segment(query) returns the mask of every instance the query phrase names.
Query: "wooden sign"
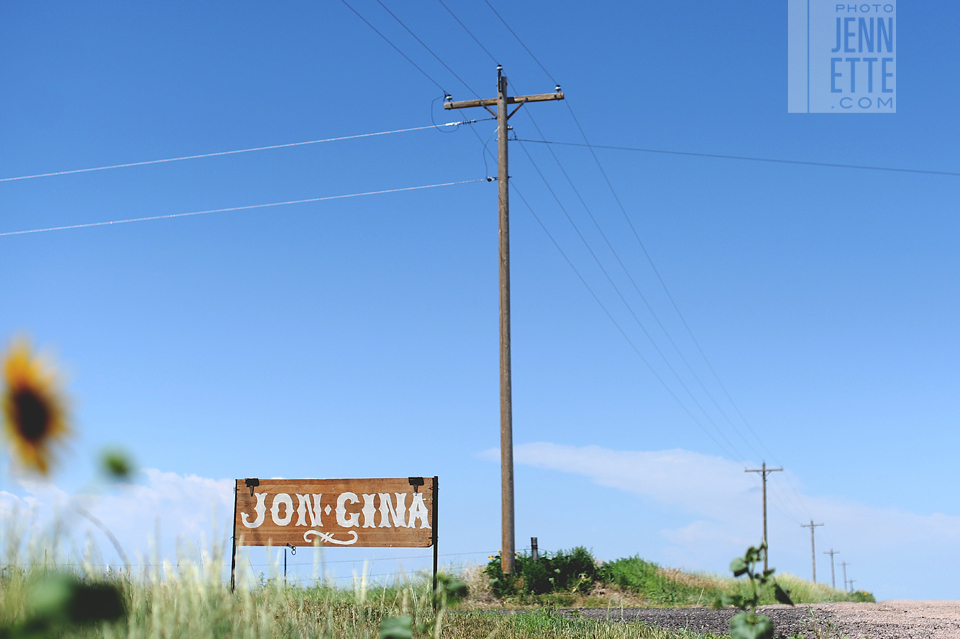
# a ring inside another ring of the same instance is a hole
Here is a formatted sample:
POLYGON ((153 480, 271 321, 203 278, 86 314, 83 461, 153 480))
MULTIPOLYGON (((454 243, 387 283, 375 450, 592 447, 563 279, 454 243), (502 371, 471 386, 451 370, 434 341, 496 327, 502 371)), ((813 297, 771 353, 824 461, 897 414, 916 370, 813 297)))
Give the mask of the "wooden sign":
POLYGON ((317 545, 328 547, 430 547, 436 544, 436 500, 437 478, 410 477, 382 479, 236 479, 234 546, 307 547, 317 545))

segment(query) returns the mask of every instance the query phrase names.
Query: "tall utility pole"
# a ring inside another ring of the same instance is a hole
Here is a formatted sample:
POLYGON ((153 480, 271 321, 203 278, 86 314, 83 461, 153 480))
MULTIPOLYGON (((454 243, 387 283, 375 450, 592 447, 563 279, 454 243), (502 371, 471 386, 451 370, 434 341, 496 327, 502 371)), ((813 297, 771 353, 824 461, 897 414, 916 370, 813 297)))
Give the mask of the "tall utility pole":
POLYGON ((839 553, 839 551, 834 551, 832 548, 830 551, 826 551, 822 554, 826 554, 830 555, 831 561, 831 585, 835 590, 835 582, 834 559, 834 555, 839 553))
POLYGON ((809 524, 801 524, 801 527, 806 527, 810 528, 811 532, 811 542, 812 564, 812 580, 815 585, 816 581, 816 572, 815 549, 814 535, 815 527, 822 526, 825 524, 815 524, 812 519, 809 524))
POLYGON ((563 100, 564 96, 558 84, 555 93, 511 97, 507 95, 507 79, 502 73, 502 66, 498 65, 497 98, 443 103, 445 109, 454 109, 482 107, 496 117, 498 126, 499 240, 500 326, 501 466, 502 529, 501 562, 503 573, 513 573, 515 569, 515 528, 511 366, 510 325, 509 213, 508 136, 508 119, 527 102, 563 100), (508 107, 511 103, 518 106, 508 114, 508 107), (491 106, 496 106, 496 112, 492 111, 491 106))
POLYGON ((753 472, 760 473, 762 477, 763 509, 763 542, 768 546, 764 553, 764 570, 766 571, 768 567, 768 557, 769 549, 767 533, 767 494, 766 490, 767 474, 774 472, 782 472, 783 468, 772 468, 768 469, 764 460, 761 469, 746 469, 745 472, 753 472))
POLYGON ((841 562, 840 565, 842 566, 843 572, 844 588, 846 591, 847 587, 847 583, 846 568, 850 564, 847 562, 841 562))

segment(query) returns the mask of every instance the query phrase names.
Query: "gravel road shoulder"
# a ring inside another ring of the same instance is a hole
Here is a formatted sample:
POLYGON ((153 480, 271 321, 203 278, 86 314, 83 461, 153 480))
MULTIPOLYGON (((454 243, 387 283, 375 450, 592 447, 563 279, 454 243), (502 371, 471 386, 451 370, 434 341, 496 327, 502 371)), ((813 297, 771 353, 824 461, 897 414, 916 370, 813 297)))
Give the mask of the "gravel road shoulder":
MULTIPOLYGON (((914 601, 892 600, 874 604, 864 603, 839 603, 762 607, 761 611, 772 619, 775 625, 777 638, 798 636, 821 639, 960 639, 960 601, 914 601)), ((563 611, 566 615, 608 620, 612 622, 639 622, 671 630, 687 630, 705 634, 723 635, 729 631, 729 619, 737 612, 731 609, 715 610, 708 608, 654 609, 618 609, 572 609, 563 611)))

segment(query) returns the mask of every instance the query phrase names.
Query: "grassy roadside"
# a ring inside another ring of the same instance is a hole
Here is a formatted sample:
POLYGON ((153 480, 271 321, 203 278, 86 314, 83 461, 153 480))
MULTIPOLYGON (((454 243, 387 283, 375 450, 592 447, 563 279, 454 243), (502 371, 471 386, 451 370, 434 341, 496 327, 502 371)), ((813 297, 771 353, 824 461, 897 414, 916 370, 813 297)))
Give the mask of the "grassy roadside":
MULTIPOLYGON (((492 557, 487 566, 474 572, 467 570, 474 605, 493 607, 534 607, 541 606, 599 608, 614 607, 672 607, 709 606, 725 595, 746 595, 750 585, 744 580, 703 573, 688 573, 660 566, 636 556, 599 564, 584 547, 543 556, 536 564, 523 554, 517 557, 517 574, 510 577, 500 576, 499 557, 492 557)), ((777 581, 790 592, 795 603, 800 604, 847 601, 856 602, 875 601, 870 593, 859 591, 851 593, 808 581, 789 574, 777 574, 777 581)), ((766 593, 761 605, 775 604, 772 594, 766 593)))
MULTIPOLYGON (((710 604, 723 595, 747 595, 749 585, 745 580, 702 573, 687 573, 674 569, 666 569, 635 556, 610 562, 604 566, 610 583, 630 592, 635 593, 652 604, 668 607, 710 604)), ((777 574, 777 583, 789 591, 794 602, 800 604, 848 601, 875 601, 871 594, 863 592, 846 592, 821 583, 817 584, 790 574, 777 574)), ((769 591, 761 601, 762 605, 777 604, 769 591)))
MULTIPOLYGON (((469 610, 469 603, 461 604, 458 611, 443 610, 439 619, 432 607, 428 580, 420 578, 396 586, 343 589, 321 586, 304 588, 273 581, 231 592, 220 578, 219 572, 206 572, 195 566, 181 566, 180 570, 166 575, 163 580, 149 576, 131 579, 114 575, 109 581, 120 586, 127 612, 125 620, 87 625, 69 625, 52 634, 37 635, 16 630, 17 622, 30 615, 36 586, 56 570, 38 567, 27 570, 5 568, 0 575, 0 635, 11 638, 47 636, 116 639, 216 638, 247 639, 290 639, 328 637, 359 639, 379 639, 384 618, 410 616, 414 630, 409 638, 456 639, 480 638, 515 639, 553 639, 576 637, 595 639, 706 639, 701 635, 671 632, 635 624, 614 624, 585 619, 570 619, 550 611, 531 611, 514 615, 469 610)), ((80 572, 86 582, 104 581, 104 575, 80 572)))
MULTIPOLYGON (((428 579, 421 575, 387 586, 358 581, 353 588, 338 588, 321 584, 301 588, 276 579, 262 581, 249 574, 241 577, 235 593, 224 582, 222 557, 208 557, 200 564, 187 563, 133 575, 128 573, 104 575, 101 568, 85 564, 68 569, 40 560, 17 564, 15 552, 0 573, 0 639, 48 636, 115 639, 219 638, 242 639, 332 638, 381 639, 381 623, 388 618, 409 617, 412 630, 403 639, 454 639, 479 637, 493 639, 550 639, 570 636, 597 639, 705 639, 703 635, 662 630, 634 623, 612 623, 557 614, 555 609, 570 607, 614 608, 710 605, 717 595, 743 589, 741 581, 666 569, 636 557, 599 565, 582 549, 563 554, 560 561, 538 563, 525 574, 549 592, 524 592, 524 573, 513 579, 514 594, 496 596, 494 581, 482 566, 462 568, 458 575, 469 585, 468 597, 435 614, 428 579), (24 633, 16 628, 38 608, 37 586, 56 575, 72 571, 88 585, 106 582, 118 586, 127 613, 122 621, 66 625, 52 634, 24 633), (502 614, 504 608, 524 609, 518 614, 502 614)), ((785 575, 779 581, 793 592, 798 602, 850 600, 848 594, 785 575)))

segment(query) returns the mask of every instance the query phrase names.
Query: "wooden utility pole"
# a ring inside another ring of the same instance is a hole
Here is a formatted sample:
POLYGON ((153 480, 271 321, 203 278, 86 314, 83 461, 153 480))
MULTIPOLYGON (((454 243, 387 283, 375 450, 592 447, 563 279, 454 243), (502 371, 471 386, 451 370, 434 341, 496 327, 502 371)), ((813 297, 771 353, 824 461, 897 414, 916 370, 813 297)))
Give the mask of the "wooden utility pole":
POLYGON ((555 93, 511 97, 507 95, 507 79, 502 73, 502 66, 498 65, 497 98, 443 103, 445 109, 454 109, 482 107, 496 117, 498 126, 499 237, 500 329, 501 463, 502 529, 501 562, 503 573, 513 573, 515 569, 515 528, 511 366, 510 323, 509 215, 508 134, 508 119, 527 102, 563 100, 564 96, 558 84, 555 93), (518 106, 508 114, 508 107, 511 103, 518 106))
POLYGON ((809 524, 801 524, 801 527, 806 527, 810 528, 811 532, 811 542, 812 564, 812 580, 815 585, 816 582, 816 572, 815 551, 814 532, 816 527, 825 525, 823 524, 815 524, 812 519, 809 524))
POLYGON ((834 555, 839 553, 839 551, 834 551, 832 548, 830 551, 826 551, 822 554, 826 554, 830 555, 831 561, 831 585, 835 590, 835 582, 834 559, 834 555))
POLYGON ((753 472, 760 473, 762 477, 763 513, 763 542, 768 546, 764 553, 764 570, 768 570, 768 561, 769 547, 767 533, 767 493, 766 489, 767 477, 768 473, 784 471, 782 468, 767 468, 764 460, 761 469, 746 469, 745 472, 753 472))
POLYGON ((851 565, 847 562, 841 562, 840 565, 842 566, 843 572, 844 587, 845 591, 847 588, 846 566, 851 565))

